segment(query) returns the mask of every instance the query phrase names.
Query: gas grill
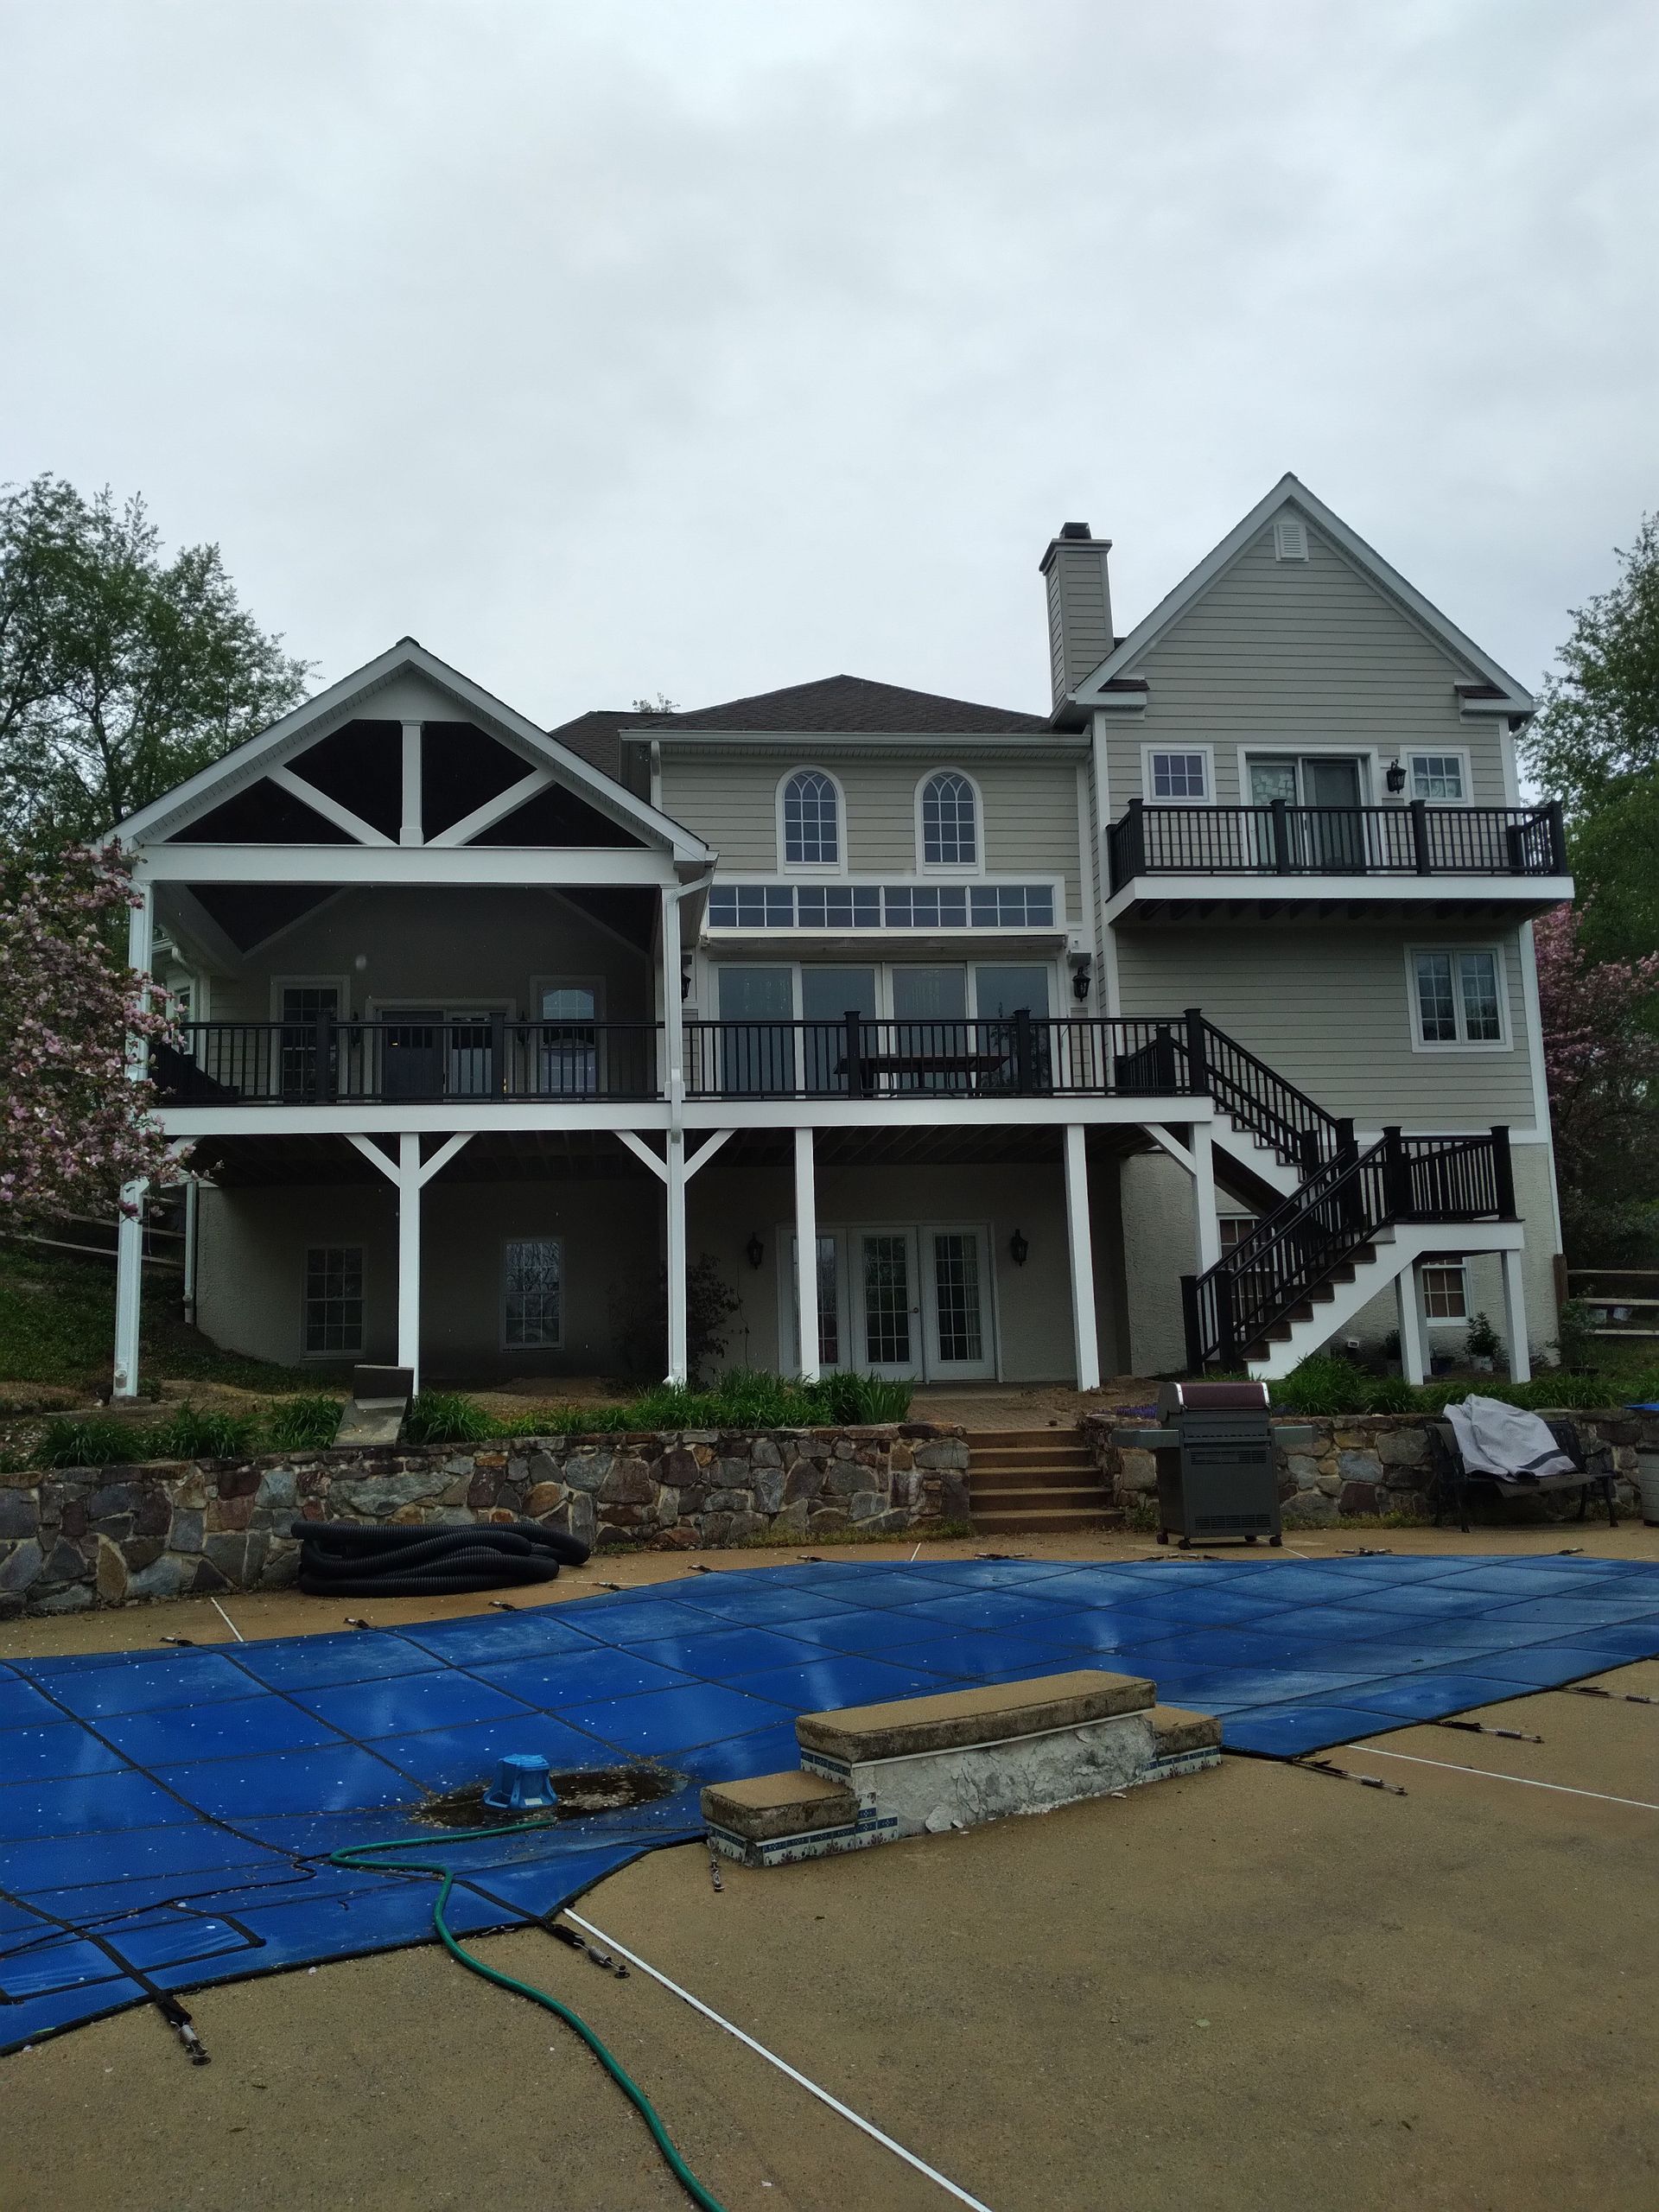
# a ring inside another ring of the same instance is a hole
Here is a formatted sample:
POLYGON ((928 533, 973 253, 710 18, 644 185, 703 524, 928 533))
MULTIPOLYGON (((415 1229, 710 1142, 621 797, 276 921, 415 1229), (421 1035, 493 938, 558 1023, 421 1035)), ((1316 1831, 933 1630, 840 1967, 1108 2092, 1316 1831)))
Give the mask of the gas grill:
MULTIPOLYGON (((1163 1384, 1157 1405, 1162 1425, 1157 1428, 1115 1431, 1113 1441, 1122 1447, 1150 1450, 1155 1454, 1160 1543, 1166 1543, 1173 1529, 1185 1549, 1196 1539, 1208 1543, 1230 1539, 1253 1544, 1263 1535, 1274 1548, 1282 1543, 1273 1433, 1266 1384, 1251 1382, 1172 1382, 1163 1384)), ((1312 1442, 1312 1431, 1281 1429, 1276 1440, 1293 1449, 1312 1442)))

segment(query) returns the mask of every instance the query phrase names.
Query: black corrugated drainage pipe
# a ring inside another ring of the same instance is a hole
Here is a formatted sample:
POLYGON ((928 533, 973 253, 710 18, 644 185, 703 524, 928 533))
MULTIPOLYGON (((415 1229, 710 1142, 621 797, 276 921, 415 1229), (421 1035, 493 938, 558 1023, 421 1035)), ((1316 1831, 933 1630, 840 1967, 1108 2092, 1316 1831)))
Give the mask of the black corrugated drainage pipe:
POLYGON ((301 1521, 292 1523, 291 1534, 302 1545, 298 1586, 306 1593, 341 1596, 461 1593, 556 1580, 562 1564, 581 1565, 589 1557, 589 1546, 566 1532, 529 1521, 435 1527, 301 1521))

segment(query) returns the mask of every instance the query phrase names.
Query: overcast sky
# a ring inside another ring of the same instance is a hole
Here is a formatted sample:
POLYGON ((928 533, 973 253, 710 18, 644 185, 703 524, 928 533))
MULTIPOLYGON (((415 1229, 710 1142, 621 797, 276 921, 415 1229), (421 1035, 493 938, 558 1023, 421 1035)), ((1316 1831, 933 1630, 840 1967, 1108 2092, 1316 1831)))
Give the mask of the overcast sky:
POLYGON ((840 671, 1030 709, 1048 703, 1039 555, 1064 518, 1113 537, 1116 617, 1127 629, 1288 468, 1526 682, 1659 494, 1659 16, 1651 0, 1224 0, 1157 7, 1096 0, 0 0, 0 473, 143 492, 168 543, 215 538, 252 610, 330 681, 408 632, 543 722, 659 690, 690 706, 840 671))

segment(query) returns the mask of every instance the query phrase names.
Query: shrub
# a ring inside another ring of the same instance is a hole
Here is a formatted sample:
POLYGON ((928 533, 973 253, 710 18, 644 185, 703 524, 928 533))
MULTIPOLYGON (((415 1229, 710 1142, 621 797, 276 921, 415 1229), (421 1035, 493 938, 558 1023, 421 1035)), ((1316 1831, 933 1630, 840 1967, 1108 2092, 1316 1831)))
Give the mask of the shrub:
POLYGON ((1496 1359, 1502 1356, 1503 1345, 1488 1315, 1483 1311, 1477 1313, 1469 1327, 1465 1339, 1465 1349, 1470 1358, 1496 1359))
POLYGON ((54 1418, 47 1422, 35 1453, 35 1464, 46 1468, 129 1463, 141 1457, 146 1437, 130 1425, 111 1418, 96 1416, 84 1419, 54 1418))
POLYGON ((342 1411, 340 1402, 322 1395, 294 1395, 279 1401, 270 1409, 268 1426, 270 1442, 276 1450, 320 1449, 334 1443, 342 1411))
POLYGON ((179 1407, 168 1421, 143 1433, 141 1440, 143 1458, 173 1459, 241 1457, 253 1450, 257 1425, 252 1417, 238 1417, 221 1411, 201 1410, 187 1405, 179 1407))
POLYGON ((501 1426, 486 1410, 463 1394, 452 1392, 421 1392, 411 1400, 404 1420, 404 1439, 411 1445, 480 1441, 500 1433, 501 1426))

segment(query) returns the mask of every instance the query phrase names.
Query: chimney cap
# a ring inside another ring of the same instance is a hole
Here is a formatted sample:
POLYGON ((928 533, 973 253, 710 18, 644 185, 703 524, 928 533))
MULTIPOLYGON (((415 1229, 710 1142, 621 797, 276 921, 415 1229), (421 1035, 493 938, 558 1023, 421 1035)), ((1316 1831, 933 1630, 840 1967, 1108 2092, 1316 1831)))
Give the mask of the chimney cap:
POLYGON ((1086 522, 1071 521, 1064 524, 1058 534, 1050 540, 1039 563, 1039 570, 1045 574, 1048 572, 1060 548, 1086 545, 1103 553, 1110 552, 1111 540, 1094 537, 1090 526, 1086 522))
POLYGON ((1059 534, 1062 538, 1069 540, 1090 540, 1092 534, 1089 523, 1078 521, 1068 521, 1063 524, 1059 534))

